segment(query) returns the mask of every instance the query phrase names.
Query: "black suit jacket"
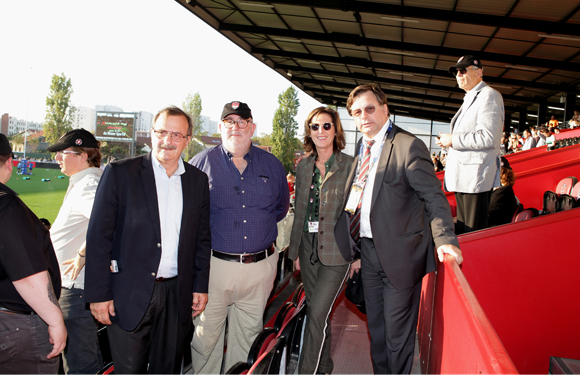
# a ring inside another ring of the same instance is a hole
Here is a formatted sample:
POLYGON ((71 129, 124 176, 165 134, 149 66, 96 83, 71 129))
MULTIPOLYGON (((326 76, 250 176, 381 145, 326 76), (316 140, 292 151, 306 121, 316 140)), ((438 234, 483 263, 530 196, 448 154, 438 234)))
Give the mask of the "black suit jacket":
MULTIPOLYGON (((154 173, 150 154, 109 164, 100 181, 96 194, 88 229, 85 284, 85 297, 87 302, 102 302, 113 300, 116 314, 110 318, 118 322, 120 327, 129 331, 133 330, 141 320, 151 299, 162 251, 158 204, 154 173), (110 268, 111 259, 118 262, 118 273, 111 273, 110 268)), ((208 287, 211 250, 211 241, 209 221, 210 206, 207 174, 184 162, 186 171, 181 177, 183 196, 183 206, 178 255, 179 312, 181 324, 185 324, 191 317, 192 292, 207 293, 208 287)))
MULTIPOLYGON (((432 161, 424 142, 394 125, 387 138, 378 161, 373 191, 370 218, 374 244, 381 264, 392 285, 398 289, 409 288, 417 284, 425 274, 435 270, 435 258, 434 249, 444 244, 451 244, 458 246, 457 238, 453 232, 454 226, 448 202, 441 188, 441 183, 435 174, 432 161)), ((356 250, 349 232, 350 217, 344 210, 335 228, 335 237, 343 256, 355 256, 356 250)), ((345 203, 348 198, 358 163, 357 157, 350 172, 345 192, 345 203)), ((360 148, 360 139, 356 151, 360 148)))

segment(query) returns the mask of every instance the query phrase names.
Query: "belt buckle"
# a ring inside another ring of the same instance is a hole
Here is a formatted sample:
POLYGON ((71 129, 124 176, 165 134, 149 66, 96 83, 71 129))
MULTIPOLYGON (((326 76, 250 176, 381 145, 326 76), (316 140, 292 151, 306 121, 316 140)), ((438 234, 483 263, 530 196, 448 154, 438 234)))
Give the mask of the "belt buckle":
POLYGON ((245 254, 246 253, 242 254, 241 253, 239 260, 240 260, 240 264, 243 265, 243 263, 244 265, 243 258, 245 254))

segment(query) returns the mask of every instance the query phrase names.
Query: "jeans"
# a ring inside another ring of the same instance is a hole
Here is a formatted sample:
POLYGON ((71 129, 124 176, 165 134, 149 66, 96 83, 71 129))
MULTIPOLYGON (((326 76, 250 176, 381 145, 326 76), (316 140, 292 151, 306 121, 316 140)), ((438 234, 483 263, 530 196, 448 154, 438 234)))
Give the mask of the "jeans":
POLYGON ((53 345, 50 344, 47 324, 37 315, 23 315, 4 312, 0 312, 0 373, 39 374, 57 374, 59 365, 59 360, 58 356, 51 359, 47 359, 47 355, 52 351, 53 345))
POLYGON ((62 288, 59 301, 63 314, 66 328, 68 332, 68 336, 67 345, 63 352, 63 361, 64 369, 67 374, 95 374, 103 367, 101 355, 99 348, 97 335, 98 329, 98 324, 87 307, 84 298, 84 290, 80 289, 74 289, 62 288))

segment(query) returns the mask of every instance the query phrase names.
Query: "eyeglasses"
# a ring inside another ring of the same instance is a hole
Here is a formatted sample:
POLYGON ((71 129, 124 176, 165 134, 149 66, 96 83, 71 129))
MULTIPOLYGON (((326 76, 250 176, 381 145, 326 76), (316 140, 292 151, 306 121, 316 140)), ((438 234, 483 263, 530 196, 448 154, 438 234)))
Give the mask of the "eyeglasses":
POLYGON ((312 131, 318 131, 320 127, 321 126, 322 126, 324 130, 328 131, 332 128, 333 124, 334 123, 328 123, 320 124, 316 123, 312 123, 308 125, 310 127, 312 131))
POLYGON ((456 69, 453 73, 455 77, 456 76, 460 73, 463 75, 467 74, 467 71, 472 70, 477 70, 477 68, 475 69, 459 68, 460 69, 456 69))
POLYGON ((237 124, 240 129, 245 129, 251 121, 242 119, 237 121, 232 119, 225 119, 222 121, 226 128, 230 129, 232 128, 237 124))
POLYGON ((81 152, 71 151, 59 151, 55 153, 57 154, 55 155, 60 155, 62 156, 64 154, 81 154, 81 152))
POLYGON ((188 137, 189 136, 185 136, 180 133, 176 132, 172 132, 164 130, 158 130, 152 129, 155 134, 157 138, 162 139, 168 136, 169 135, 172 141, 177 142, 181 142, 183 139, 188 137))
MULTIPOLYGON (((368 115, 370 115, 374 113, 376 109, 376 106, 372 105, 373 106, 368 106, 364 108, 364 112, 368 115)), ((360 109, 354 109, 356 110, 352 110, 351 115, 356 118, 360 117, 362 114, 362 110, 360 109)))

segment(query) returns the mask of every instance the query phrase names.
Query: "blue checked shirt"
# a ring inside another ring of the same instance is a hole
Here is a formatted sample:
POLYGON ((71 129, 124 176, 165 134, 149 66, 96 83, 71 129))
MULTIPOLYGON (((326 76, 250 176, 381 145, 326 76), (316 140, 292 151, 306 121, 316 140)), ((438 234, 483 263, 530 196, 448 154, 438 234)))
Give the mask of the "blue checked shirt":
POLYGON ((277 222, 284 218, 289 208, 289 192, 285 170, 280 161, 273 155, 256 147, 252 146, 244 158, 247 162, 247 167, 241 175, 232 160, 232 155, 221 145, 201 152, 189 162, 207 174, 209 178, 211 208, 210 223, 213 249, 221 252, 233 254, 254 253, 267 249, 275 240, 277 236, 277 222))

